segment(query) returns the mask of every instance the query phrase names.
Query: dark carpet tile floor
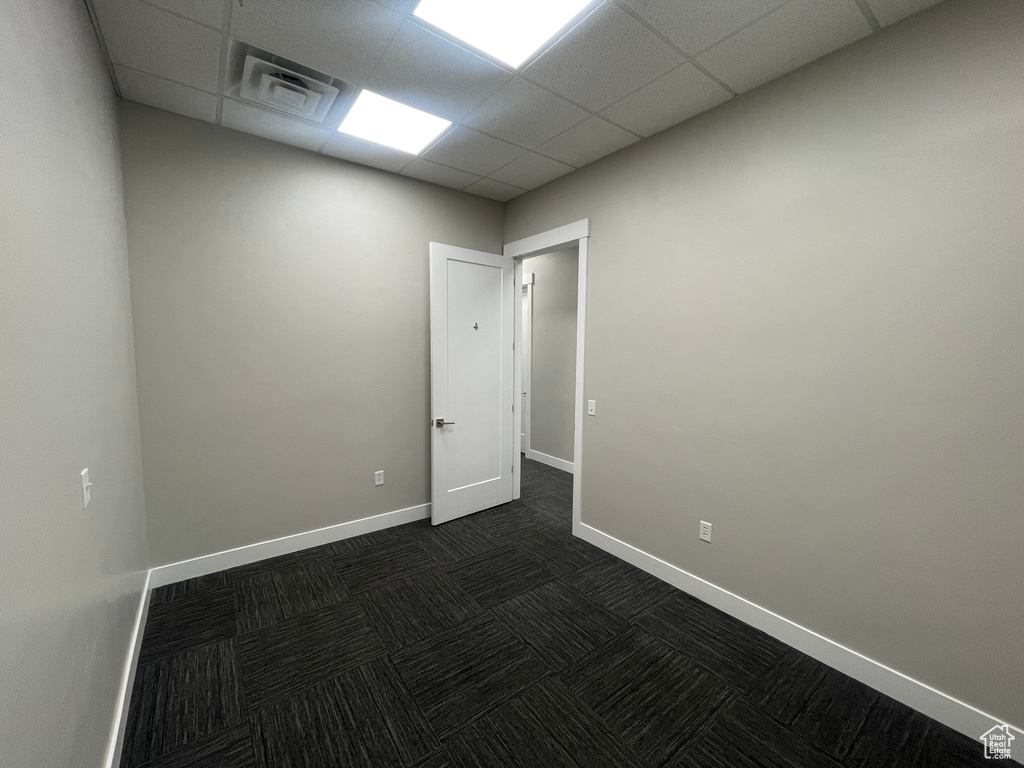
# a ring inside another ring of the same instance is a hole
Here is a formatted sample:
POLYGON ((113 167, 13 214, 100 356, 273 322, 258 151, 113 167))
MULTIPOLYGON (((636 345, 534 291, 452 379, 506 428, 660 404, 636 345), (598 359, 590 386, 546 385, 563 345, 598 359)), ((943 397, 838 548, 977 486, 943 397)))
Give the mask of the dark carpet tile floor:
POLYGON ((435 528, 422 521, 154 589, 129 710, 121 768, 668 768, 963 768, 986 765, 980 742, 959 734, 571 535, 571 475, 524 459, 521 499, 435 528))

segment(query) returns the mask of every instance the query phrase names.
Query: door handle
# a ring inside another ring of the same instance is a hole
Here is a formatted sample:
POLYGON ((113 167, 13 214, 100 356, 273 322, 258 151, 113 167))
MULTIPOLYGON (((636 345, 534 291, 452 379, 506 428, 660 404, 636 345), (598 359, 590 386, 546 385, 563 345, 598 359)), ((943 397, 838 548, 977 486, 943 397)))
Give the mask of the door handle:
POLYGON ((447 426, 455 425, 454 422, 447 422, 442 418, 436 420, 435 425, 436 427, 441 428, 447 426))

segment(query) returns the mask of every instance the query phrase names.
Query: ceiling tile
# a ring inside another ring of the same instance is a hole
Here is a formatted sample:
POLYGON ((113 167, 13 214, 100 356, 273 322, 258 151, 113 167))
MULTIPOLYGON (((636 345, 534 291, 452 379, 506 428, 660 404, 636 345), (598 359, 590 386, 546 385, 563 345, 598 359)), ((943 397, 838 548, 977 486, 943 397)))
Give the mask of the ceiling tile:
POLYGON ((871 33, 871 28, 854 0, 793 0, 698 57, 699 62, 715 75, 739 92, 744 92, 780 76, 871 33))
POLYGON ((526 189, 532 189, 570 172, 574 170, 572 166, 532 153, 528 153, 490 175, 494 179, 512 185, 526 189))
POLYGON ((222 30, 224 26, 224 15, 225 11, 224 4, 221 0, 144 0, 150 4, 160 7, 212 27, 222 30))
POLYGON ((540 87, 526 81, 516 76, 478 108, 465 120, 465 124, 524 147, 533 148, 557 135, 588 117, 588 113, 540 87))
POLYGON ((462 126, 456 126, 422 155, 425 159, 482 176, 488 175, 525 153, 523 149, 498 139, 477 132, 462 126))
POLYGON ((389 171, 396 172, 408 165, 414 156, 400 151, 338 132, 333 132, 322 150, 323 154, 389 171))
POLYGON ((627 5, 649 24, 682 49, 691 54, 696 54, 710 47, 764 14, 781 5, 788 0, 675 0, 669 3, 662 0, 618 0, 622 4, 627 5))
POLYGON ((370 74, 382 50, 402 23, 402 17, 379 3, 366 0, 246 0, 240 8, 236 3, 232 15, 232 36, 303 65, 323 72, 354 85, 361 85, 370 74))
POLYGON ((485 197, 502 202, 505 202, 524 193, 526 190, 521 189, 489 178, 484 178, 468 187, 463 191, 485 197))
POLYGON ((318 150, 326 138, 329 132, 311 125, 293 120, 284 116, 247 105, 225 97, 223 102, 221 124, 227 127, 309 150, 318 150))
POLYGON ((538 151, 576 167, 582 166, 639 140, 638 137, 597 117, 591 117, 553 140, 541 146, 538 151))
POLYGON ((672 126, 728 100, 731 94, 691 64, 686 65, 665 75, 603 111, 602 116, 634 132, 646 137, 672 126))
POLYGON ((120 64, 189 86, 216 93, 219 76, 222 37, 220 33, 148 5, 131 0, 94 0, 94 6, 105 43, 112 63, 120 64))
POLYGON ((513 76, 508 71, 409 20, 403 25, 388 47, 364 87, 411 106, 457 122, 495 92, 513 76))
POLYGON ((126 99, 209 122, 215 122, 218 98, 214 95, 175 83, 119 65, 115 65, 115 73, 121 94, 126 99))
POLYGON ((428 161, 418 157, 401 171, 402 175, 461 190, 481 177, 477 175, 428 161))
POLYGON ((888 26, 904 18, 937 4, 940 0, 867 0, 867 4, 874 13, 878 21, 883 27, 888 26))
POLYGON ((550 49, 522 72, 526 78, 593 112, 599 111, 683 63, 684 59, 668 45, 626 12, 612 4, 604 4, 580 22, 550 49))

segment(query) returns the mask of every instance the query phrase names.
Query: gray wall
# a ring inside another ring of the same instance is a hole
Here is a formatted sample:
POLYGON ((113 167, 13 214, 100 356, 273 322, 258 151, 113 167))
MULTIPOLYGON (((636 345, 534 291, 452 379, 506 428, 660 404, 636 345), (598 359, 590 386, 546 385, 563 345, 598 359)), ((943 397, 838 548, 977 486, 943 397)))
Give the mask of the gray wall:
POLYGON ((507 206, 507 242, 585 217, 591 217, 585 397, 598 400, 598 417, 584 420, 582 521, 1019 726, 1024 723, 1021 639, 1024 635, 1021 502, 1024 480, 1024 108, 1024 4, 1015 0, 946 3, 713 111, 514 200, 507 206), (698 520, 714 522, 714 544, 698 542, 698 520))
POLYGON ((429 502, 429 429, 428 242, 432 240, 494 252, 501 247, 503 208, 499 203, 317 155, 127 102, 120 108, 150 548, 154 566, 429 502), (386 485, 374 488, 373 471, 384 468, 386 485))
POLYGON ((116 699, 145 576, 146 539, 123 205, 114 94, 83 4, 72 0, 4 0, 0 5, 0 55, 9 87, 0 108, 0 489, 0 765, 55 768, 101 765, 111 732, 116 699), (89 510, 82 510, 79 472, 88 466, 95 486, 89 510))
POLYGON ((524 260, 523 271, 534 273, 533 304, 531 422, 530 448, 572 463, 573 455, 576 349, 577 281, 578 247, 573 247, 524 260))

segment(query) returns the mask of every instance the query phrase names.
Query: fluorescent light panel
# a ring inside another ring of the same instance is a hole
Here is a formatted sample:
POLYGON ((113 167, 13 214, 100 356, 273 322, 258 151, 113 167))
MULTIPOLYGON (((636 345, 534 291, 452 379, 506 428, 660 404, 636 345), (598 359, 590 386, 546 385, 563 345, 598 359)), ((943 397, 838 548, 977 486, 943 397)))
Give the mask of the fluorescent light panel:
POLYGON ((516 69, 593 0, 422 0, 414 11, 414 15, 516 69))
POLYGON ((338 130, 346 134, 412 154, 417 155, 451 124, 451 122, 364 89, 359 95, 338 130))

